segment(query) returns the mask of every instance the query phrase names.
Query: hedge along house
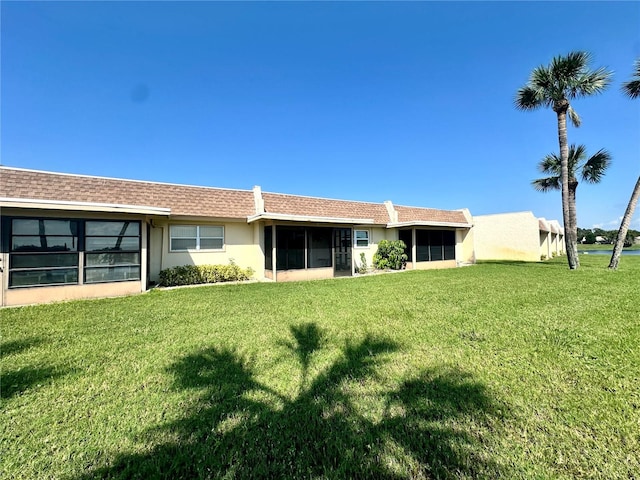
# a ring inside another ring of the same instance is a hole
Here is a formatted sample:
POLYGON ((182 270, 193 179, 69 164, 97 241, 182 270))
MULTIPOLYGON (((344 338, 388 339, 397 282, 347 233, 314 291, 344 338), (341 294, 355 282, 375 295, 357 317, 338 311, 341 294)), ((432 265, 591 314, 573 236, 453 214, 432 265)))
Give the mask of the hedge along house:
POLYGON ((244 268, 252 267, 256 279, 280 281, 327 278, 354 275, 363 252, 370 266, 380 239, 405 240, 409 260, 407 268, 448 268, 473 261, 473 239, 471 233, 471 216, 467 210, 452 211, 395 206, 390 202, 372 203, 318 198, 262 192, 260 187, 244 190, 202 187, 46 172, 0 166, 1 257, 2 305, 17 305, 61 300, 122 295, 144 291, 157 280, 162 269, 181 265, 226 264, 232 261, 244 268))

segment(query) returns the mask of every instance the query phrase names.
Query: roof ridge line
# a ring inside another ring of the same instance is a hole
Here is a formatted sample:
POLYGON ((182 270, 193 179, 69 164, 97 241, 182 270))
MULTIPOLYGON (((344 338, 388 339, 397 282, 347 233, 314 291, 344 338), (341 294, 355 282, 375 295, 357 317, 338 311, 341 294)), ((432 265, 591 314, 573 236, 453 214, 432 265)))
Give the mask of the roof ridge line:
POLYGON ((380 206, 384 208, 384 202, 375 202, 359 200, 351 200, 323 197, 308 195, 303 195, 284 193, 263 191, 262 193, 265 194, 279 195, 291 197, 301 198, 305 198, 321 200, 326 200, 342 202, 357 203, 380 206))
POLYGON ((101 176, 85 174, 79 174, 49 171, 16 167, 11 167, 3 165, 0 165, 0 169, 21 171, 26 172, 73 177, 88 178, 103 180, 109 180, 125 182, 141 183, 155 185, 162 185, 193 188, 199 188, 215 190, 233 191, 240 192, 250 193, 253 191, 248 189, 243 189, 223 187, 215 187, 211 186, 195 185, 176 183, 145 180, 130 179, 115 177, 101 176))

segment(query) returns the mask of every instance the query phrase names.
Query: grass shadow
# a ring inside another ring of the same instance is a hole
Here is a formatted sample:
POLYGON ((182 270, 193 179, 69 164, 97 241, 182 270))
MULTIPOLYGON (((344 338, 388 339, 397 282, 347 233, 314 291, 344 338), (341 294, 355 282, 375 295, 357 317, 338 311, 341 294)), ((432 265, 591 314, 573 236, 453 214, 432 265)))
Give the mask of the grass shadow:
POLYGON ((4 357, 18 353, 43 343, 43 339, 39 337, 31 337, 23 339, 12 341, 4 342, 0 343, 0 358, 4 358, 4 357))
POLYGON ((0 377, 0 398, 4 401, 8 400, 14 396, 21 394, 27 390, 34 387, 38 387, 48 383, 53 379, 66 374, 66 372, 60 372, 59 369, 52 367, 45 367, 41 368, 23 368, 13 371, 3 371, 0 377))
MULTIPOLYGON (((149 431, 149 441, 156 435, 174 440, 161 442, 144 454, 122 455, 112 461, 109 466, 85 474, 78 478, 368 478, 392 479, 421 477, 453 478, 459 476, 500 475, 499 467, 484 456, 468 453, 482 451, 477 434, 461 429, 465 419, 480 424, 497 412, 484 386, 465 373, 446 369, 424 371, 418 376, 402 383, 399 388, 378 394, 384 407, 381 418, 374 419, 360 410, 357 387, 375 378, 378 367, 400 347, 387 339, 370 337, 345 343, 339 358, 318 376, 304 379, 298 395, 293 398, 286 397, 257 381, 252 360, 230 349, 205 348, 179 360, 171 367, 176 389, 196 389, 201 391, 198 401, 187 410, 183 418, 149 431)), ((290 327, 292 339, 286 343, 303 371, 308 370, 314 353, 322 347, 323 333, 314 323, 290 327)))
POLYGON ((556 267, 559 265, 557 263, 549 261, 541 261, 543 260, 535 261, 507 260, 478 260, 477 263, 479 265, 499 265, 510 266, 525 267, 529 267, 533 265, 537 266, 552 267, 556 267))
MULTIPOLYGON (((62 376, 66 372, 61 372, 60 369, 53 367, 27 367, 15 369, 8 369, 3 366, 0 378, 0 398, 4 401, 8 400, 16 395, 18 395, 35 386, 39 386, 48 382, 54 378, 62 376)), ((19 354, 26 350, 42 344, 45 341, 39 337, 32 337, 19 340, 0 343, 0 358, 3 359, 11 355, 19 354)))

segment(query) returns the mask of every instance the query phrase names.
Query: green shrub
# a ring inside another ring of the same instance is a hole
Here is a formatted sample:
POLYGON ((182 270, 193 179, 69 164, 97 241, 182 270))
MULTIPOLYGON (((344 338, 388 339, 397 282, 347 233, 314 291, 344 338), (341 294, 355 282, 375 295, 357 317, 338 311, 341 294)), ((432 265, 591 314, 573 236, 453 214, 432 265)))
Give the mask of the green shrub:
POLYGON ((160 272, 160 285, 167 287, 168 286, 193 285, 197 284, 212 283, 235 281, 245 281, 250 279, 254 273, 253 269, 249 268, 244 269, 232 262, 228 265, 187 265, 174 267, 165 269, 160 272))
POLYGON ((365 253, 361 252, 360 256, 361 262, 357 269, 359 274, 366 274, 368 271, 368 267, 365 253))
POLYGON ((378 245, 377 252, 374 254, 373 261, 374 266, 379 269, 388 269, 399 270, 404 268, 408 258, 406 254, 404 253, 406 246, 404 242, 400 240, 391 241, 387 240, 381 240, 378 245))

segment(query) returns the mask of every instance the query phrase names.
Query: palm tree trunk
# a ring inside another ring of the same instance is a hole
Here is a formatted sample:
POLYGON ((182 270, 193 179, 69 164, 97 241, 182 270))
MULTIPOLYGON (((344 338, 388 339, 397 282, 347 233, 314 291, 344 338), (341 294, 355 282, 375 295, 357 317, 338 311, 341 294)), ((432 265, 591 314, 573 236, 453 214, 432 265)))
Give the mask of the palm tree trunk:
POLYGON ((579 265, 577 250, 577 226, 573 225, 570 206, 569 183, 568 160, 568 148, 566 122, 566 115, 569 104, 565 100, 565 104, 553 108, 557 112, 558 128, 558 137, 560 150, 561 166, 561 181, 562 203, 565 242, 568 264, 570 269, 577 269, 579 265))
POLYGON ((579 267, 579 258, 577 250, 578 241, 577 234, 577 218, 576 195, 578 182, 570 178, 568 191, 569 197, 569 206, 568 204, 569 211, 569 215, 571 227, 571 231, 574 232, 574 239, 576 264, 577 264, 576 268, 579 267))
POLYGON ((640 175, 634 187, 633 192, 622 220, 610 262, 608 268, 613 270, 617 269, 621 253, 631 220, 640 195, 640 175))

